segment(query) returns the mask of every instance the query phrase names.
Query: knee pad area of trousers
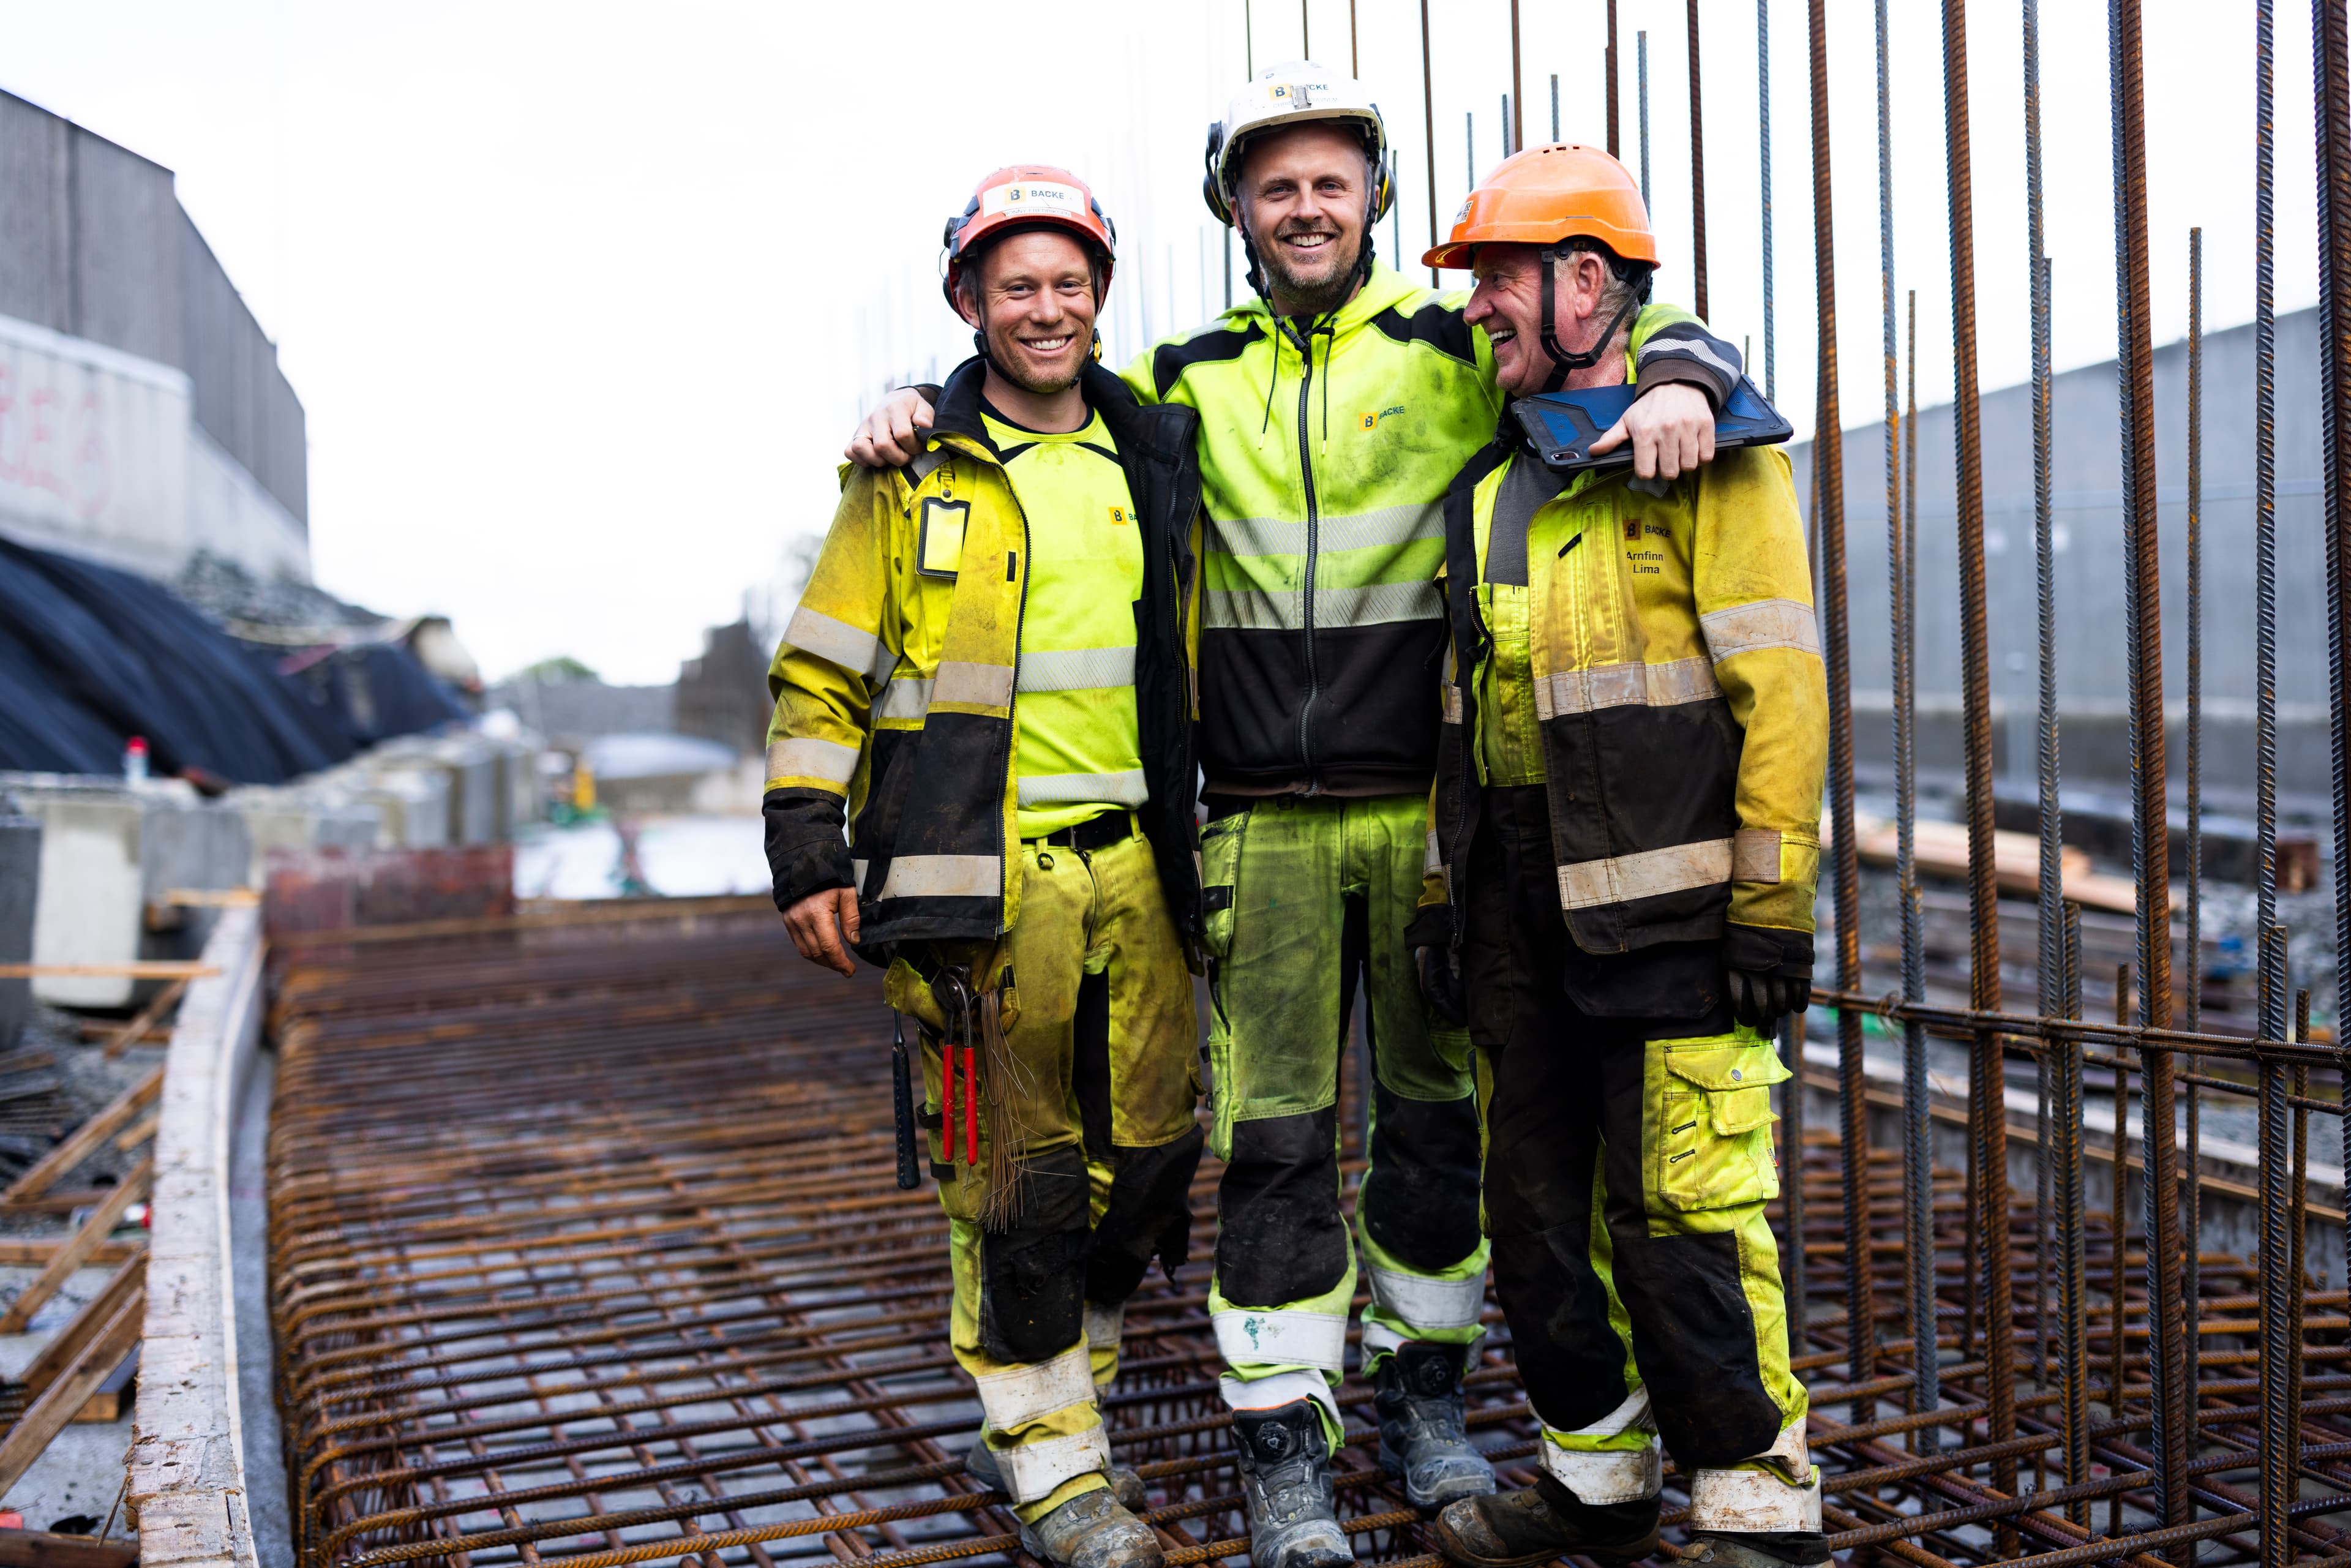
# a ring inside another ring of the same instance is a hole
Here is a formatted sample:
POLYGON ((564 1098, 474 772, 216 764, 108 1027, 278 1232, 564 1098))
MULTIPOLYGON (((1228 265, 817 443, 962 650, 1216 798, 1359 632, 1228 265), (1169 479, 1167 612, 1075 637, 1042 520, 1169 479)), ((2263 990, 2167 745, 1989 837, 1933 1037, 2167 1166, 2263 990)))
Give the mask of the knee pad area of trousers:
POLYGON ((996 1360, 1017 1363, 1040 1362, 1065 1350, 1082 1335, 1083 1291, 1089 1228, 1088 1186, 1082 1150, 1073 1145, 1027 1162, 1021 1178, 1023 1202, 1010 1225, 983 1229, 980 1239, 980 1327, 983 1348, 996 1360))
POLYGON ((1231 1154, 1219 1194, 1221 1227, 1217 1255, 1218 1287, 1225 1299, 1238 1304, 1270 1307, 1318 1297, 1336 1287, 1349 1264, 1347 1236, 1339 1199, 1335 1107, 1315 1112, 1238 1122, 1232 1128, 1231 1154))

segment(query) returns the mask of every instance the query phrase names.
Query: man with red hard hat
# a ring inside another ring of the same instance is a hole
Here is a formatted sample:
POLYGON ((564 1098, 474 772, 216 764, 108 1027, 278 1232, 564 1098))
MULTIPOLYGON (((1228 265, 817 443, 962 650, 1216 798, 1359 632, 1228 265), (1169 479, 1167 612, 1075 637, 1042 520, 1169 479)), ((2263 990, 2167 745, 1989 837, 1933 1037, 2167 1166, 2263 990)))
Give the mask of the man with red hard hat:
MULTIPOLYGON (((1779 1191, 1770 1086, 1786 1080, 1770 1030, 1809 996, 1827 709, 1802 527, 1785 455, 1776 445, 1737 446, 1658 486, 1621 469, 1551 469, 1512 411, 1499 439, 1462 467, 1443 506, 1451 658, 1429 826, 1433 862, 1410 936, 1425 976, 1462 990, 1481 1084, 1484 1225, 1520 1374, 1541 1430, 1536 1486, 1452 1503, 1438 1515, 1437 1544, 1463 1568, 1520 1568, 1571 1554, 1629 1563, 1657 1545, 1660 1438, 1690 1490, 1688 1562, 1772 1568, 1825 1561, 1819 1486, 1803 1438, 1807 1395, 1791 1370, 1778 1254, 1764 1204, 1779 1191)), ((1507 159, 1474 191, 1428 266, 1470 269, 1477 282, 1465 316, 1494 342, 1498 382, 1510 397, 1619 387, 1643 375, 1634 322, 1659 257, 1636 184, 1617 160, 1588 147, 1552 144, 1507 159)))
POLYGON ((776 900, 801 955, 848 975, 849 949, 886 968, 887 999, 918 1024, 932 1166, 951 1226, 953 1354, 977 1384, 986 1427, 967 1468, 1010 1497, 1027 1550, 1061 1568, 1149 1568, 1162 1560, 1133 1471, 1113 1469, 1097 1394, 1116 1374, 1122 1311, 1155 1254, 1171 1271, 1184 1260, 1202 1134, 1195 1120, 1196 1026, 1186 953, 1202 930, 1194 803, 1189 601, 1198 481, 1192 411, 1144 406, 1095 360, 1094 323, 1112 278, 1115 233, 1086 186, 1065 170, 1021 165, 991 172, 946 231, 947 301, 974 329, 977 352, 949 377, 922 454, 905 469, 845 468, 840 509, 776 657, 764 814, 776 900))
MULTIPOLYGON (((1493 1489, 1492 1470, 1467 1432, 1465 1379, 1479 1361, 1488 1254, 1478 1219, 1478 1124, 1468 1042, 1451 996, 1424 994, 1405 937, 1426 863, 1426 801, 1439 738, 1437 680, 1443 645, 1441 500, 1455 471, 1492 439, 1503 402, 1495 383, 1497 347, 1463 315, 1463 298, 1419 286, 1377 260, 1372 235, 1395 197, 1383 118, 1364 85, 1309 60, 1271 67, 1242 88, 1210 131, 1203 194, 1215 215, 1238 229, 1257 298, 1139 355, 1123 375, 1141 400, 1197 410, 1203 487, 1200 746, 1208 819, 1203 833, 1213 1107, 1208 1144, 1225 1162, 1209 1310, 1226 1371, 1256 1568, 1344 1568, 1353 1552, 1336 1515, 1331 1458, 1344 1438, 1339 1404, 1358 1279, 1369 1284, 1356 1361, 1374 1396, 1379 1460, 1414 1504, 1428 1509, 1493 1489), (1343 1210, 1336 1103, 1360 987, 1370 1048, 1368 1160, 1351 1227, 1343 1210)), ((1671 477, 1708 455, 1715 402, 1735 385, 1738 352, 1682 311, 1652 305, 1635 323, 1646 393, 1605 445, 1630 444, 1639 471, 1671 477)), ((902 461, 927 406, 904 392, 871 415, 849 454, 859 461, 902 461)))

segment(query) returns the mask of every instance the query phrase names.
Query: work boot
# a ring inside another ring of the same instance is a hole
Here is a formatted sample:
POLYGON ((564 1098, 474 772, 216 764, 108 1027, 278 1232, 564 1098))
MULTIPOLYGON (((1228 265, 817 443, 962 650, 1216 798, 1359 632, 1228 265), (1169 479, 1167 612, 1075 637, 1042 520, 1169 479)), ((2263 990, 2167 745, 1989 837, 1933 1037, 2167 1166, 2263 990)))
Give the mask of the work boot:
MULTIPOLYGON (((988 1447, 984 1437, 967 1450, 964 1467, 968 1477, 988 1490, 1008 1492, 997 1452, 988 1447)), ((1104 1472, 1118 1503, 1132 1512, 1143 1512, 1146 1500, 1144 1481, 1133 1469, 1113 1466, 1104 1472)))
POLYGON ((1053 1510, 1033 1524, 1023 1524, 1019 1531, 1021 1543, 1030 1554, 1059 1568, 1157 1568, 1165 1555, 1155 1533, 1123 1507, 1108 1489, 1092 1489, 1053 1510))
POLYGON ((1658 1543, 1659 1501, 1657 1496, 1605 1505, 1585 1504, 1554 1477, 1541 1472, 1534 1486, 1512 1492, 1469 1498, 1450 1504, 1438 1514, 1434 1531, 1440 1552, 1461 1568, 1524 1568, 1572 1554, 1586 1556, 1604 1564, 1629 1563, 1652 1554, 1658 1543))
POLYGON ((1466 1435, 1461 1347, 1408 1341, 1382 1361, 1374 1373, 1381 1467, 1403 1480, 1408 1500, 1417 1509, 1439 1508, 1456 1500, 1492 1493, 1496 1487, 1491 1465, 1471 1445, 1466 1435))
POLYGON ((1712 1564, 1719 1568, 1815 1568, 1832 1557, 1822 1531, 1728 1532, 1697 1531, 1680 1561, 1691 1564, 1712 1564))
POLYGON ((1265 1410, 1235 1410, 1238 1460, 1250 1531, 1250 1561, 1254 1568, 1349 1568, 1354 1560, 1345 1534, 1336 1521, 1329 1445, 1319 1404, 1311 1397, 1265 1410))

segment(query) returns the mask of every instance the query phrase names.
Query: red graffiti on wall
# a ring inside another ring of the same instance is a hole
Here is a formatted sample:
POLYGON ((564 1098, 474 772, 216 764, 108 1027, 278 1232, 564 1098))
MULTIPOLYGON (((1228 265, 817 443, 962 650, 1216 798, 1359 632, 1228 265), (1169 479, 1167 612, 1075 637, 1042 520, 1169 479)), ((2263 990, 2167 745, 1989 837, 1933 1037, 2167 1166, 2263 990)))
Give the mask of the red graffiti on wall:
POLYGON ((23 486, 50 493, 85 521, 103 514, 111 499, 111 466, 106 438, 105 407, 99 389, 90 387, 66 407, 67 397, 47 383, 20 391, 15 365, 0 359, 0 484, 23 486))

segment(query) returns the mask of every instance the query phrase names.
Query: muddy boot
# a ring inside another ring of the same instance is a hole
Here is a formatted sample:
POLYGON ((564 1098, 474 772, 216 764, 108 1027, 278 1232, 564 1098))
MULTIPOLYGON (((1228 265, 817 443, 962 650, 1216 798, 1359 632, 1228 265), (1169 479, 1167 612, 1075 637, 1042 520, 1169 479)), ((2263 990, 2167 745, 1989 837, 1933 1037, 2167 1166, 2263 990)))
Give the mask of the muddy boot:
MULTIPOLYGON (((967 1475, 987 1489, 1007 1492, 998 1458, 983 1437, 967 1450, 964 1466, 967 1475)), ((1121 1505, 1133 1512, 1143 1512, 1146 1500, 1144 1483, 1135 1470, 1123 1467, 1113 1467, 1104 1472, 1110 1483, 1111 1490, 1121 1505)))
POLYGON ((1347 1538, 1336 1521, 1328 1441, 1319 1404, 1311 1397, 1266 1410, 1237 1410, 1233 1416, 1250 1534, 1250 1561, 1254 1568, 1349 1568, 1353 1560, 1347 1538))
POLYGON ((1719 1568, 1814 1568, 1831 1560, 1823 1531, 1694 1532, 1690 1547, 1682 1554, 1681 1563, 1712 1564, 1719 1568))
POLYGON ((1030 1554, 1059 1568, 1158 1568, 1165 1553, 1154 1531, 1122 1506, 1108 1488, 1090 1490, 1048 1513, 1033 1524, 1023 1524, 1019 1531, 1021 1543, 1030 1554))
POLYGON ((1466 1437, 1461 1347, 1408 1341, 1380 1363, 1374 1376, 1381 1469, 1403 1480, 1408 1500, 1416 1508, 1439 1508, 1457 1500, 1492 1493, 1496 1486, 1491 1466, 1466 1437))
POLYGON ((1524 1568, 1571 1554, 1587 1556, 1602 1563, 1629 1563, 1651 1554, 1658 1544, 1659 1500, 1655 1496, 1615 1504, 1583 1504, 1568 1488, 1549 1474, 1539 1474, 1535 1486, 1517 1491, 1468 1499, 1452 1503, 1439 1513, 1435 1527, 1436 1543, 1447 1558, 1462 1568, 1524 1568))

